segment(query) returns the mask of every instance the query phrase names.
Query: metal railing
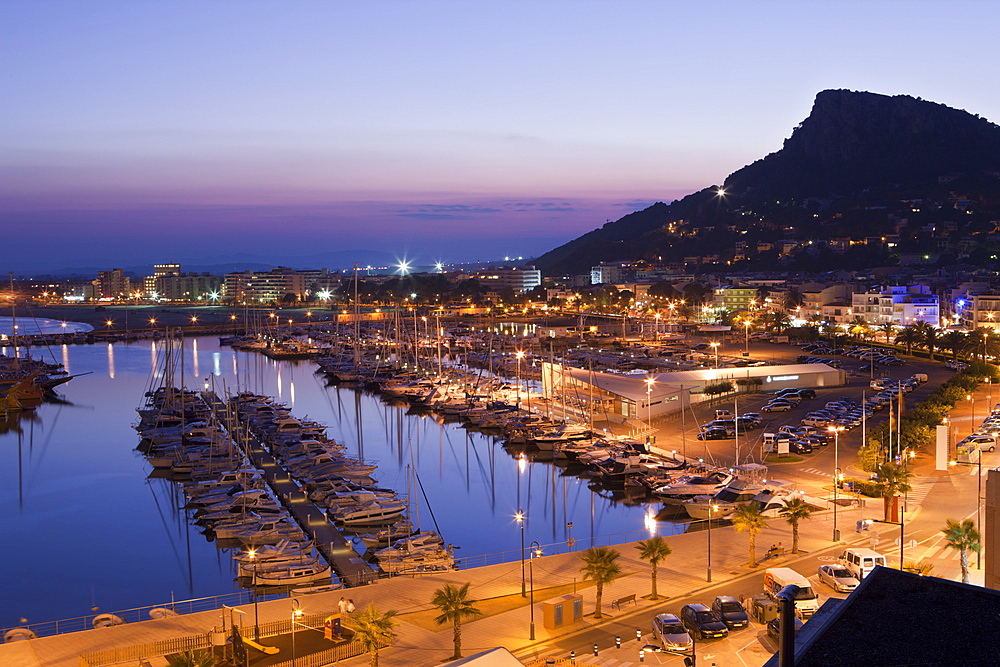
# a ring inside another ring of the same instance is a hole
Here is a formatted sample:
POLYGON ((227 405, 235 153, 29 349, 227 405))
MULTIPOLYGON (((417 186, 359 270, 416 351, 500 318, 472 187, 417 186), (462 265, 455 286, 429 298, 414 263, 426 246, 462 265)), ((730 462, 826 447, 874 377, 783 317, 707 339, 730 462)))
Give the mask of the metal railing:
MULTIPOLYGON (((129 623, 151 620, 148 612, 153 609, 162 608, 173 611, 180 615, 220 609, 224 606, 234 606, 251 603, 255 600, 260 602, 288 597, 286 593, 260 594, 255 595, 250 591, 237 591, 232 593, 180 601, 175 601, 123 610, 115 610, 110 612, 100 611, 89 615, 38 623, 16 626, 29 629, 39 637, 55 635, 92 629, 92 624, 95 617, 110 613, 129 623)), ((0 632, 1 636, 12 628, 1 628, 0 632)))

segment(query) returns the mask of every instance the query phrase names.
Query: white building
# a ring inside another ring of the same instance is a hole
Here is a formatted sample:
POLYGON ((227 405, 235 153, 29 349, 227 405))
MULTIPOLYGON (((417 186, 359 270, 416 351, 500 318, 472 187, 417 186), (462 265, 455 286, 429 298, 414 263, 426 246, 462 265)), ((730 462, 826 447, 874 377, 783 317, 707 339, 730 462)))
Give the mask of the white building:
POLYGON ((940 321, 939 297, 931 293, 930 288, 923 285, 911 285, 907 286, 890 286, 877 291, 853 294, 852 307, 853 315, 861 317, 871 324, 881 324, 889 322, 902 326, 923 322, 937 327, 940 321))

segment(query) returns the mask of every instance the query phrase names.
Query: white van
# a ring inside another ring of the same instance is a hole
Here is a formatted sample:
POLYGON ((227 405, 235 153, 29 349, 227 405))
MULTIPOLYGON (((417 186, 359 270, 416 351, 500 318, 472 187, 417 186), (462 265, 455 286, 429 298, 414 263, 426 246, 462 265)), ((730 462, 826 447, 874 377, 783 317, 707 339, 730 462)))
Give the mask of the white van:
POLYGON ((796 585, 799 589, 794 601, 796 614, 803 618, 807 618, 814 614, 819 608, 818 598, 807 578, 790 568, 769 568, 764 575, 764 592, 775 601, 782 589, 789 585, 796 585))
POLYGON ((870 549, 864 548, 847 548, 838 560, 860 581, 877 566, 886 566, 886 561, 884 556, 870 549))

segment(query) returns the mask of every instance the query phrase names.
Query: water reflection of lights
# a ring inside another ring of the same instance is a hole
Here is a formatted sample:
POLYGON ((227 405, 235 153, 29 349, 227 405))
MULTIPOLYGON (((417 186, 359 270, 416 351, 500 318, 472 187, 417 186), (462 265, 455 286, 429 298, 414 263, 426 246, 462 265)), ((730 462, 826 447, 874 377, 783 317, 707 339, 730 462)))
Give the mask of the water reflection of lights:
POLYGON ((114 379, 115 377, 115 368, 114 347, 112 343, 108 343, 107 348, 107 354, 108 372, 109 378, 114 379))
POLYGON ((69 348, 68 344, 62 344, 62 364, 67 375, 71 375, 72 373, 70 365, 69 348))
POLYGON ((652 508, 649 508, 644 516, 644 527, 648 532, 651 537, 656 536, 658 528, 658 523, 656 520, 656 514, 652 508))

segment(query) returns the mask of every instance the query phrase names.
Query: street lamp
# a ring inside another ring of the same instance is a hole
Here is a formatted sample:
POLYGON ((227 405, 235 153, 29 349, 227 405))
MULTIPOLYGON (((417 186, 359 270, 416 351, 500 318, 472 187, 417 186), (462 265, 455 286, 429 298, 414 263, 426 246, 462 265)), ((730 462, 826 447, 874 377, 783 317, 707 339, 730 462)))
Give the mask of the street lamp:
POLYGON ((520 407, 521 378, 521 360, 524 358, 525 354, 523 350, 518 350, 515 355, 516 359, 517 384, 516 397, 516 404, 519 409, 520 407))
POLYGON ((972 415, 972 424, 970 428, 971 431, 975 431, 976 428, 975 423, 975 400, 974 395, 969 394, 971 395, 967 395, 967 400, 971 401, 972 415))
POLYGON ((303 614, 298 600, 293 597, 292 602, 293 606, 291 614, 291 631, 292 663, 292 667, 295 667, 296 663, 295 632, 295 626, 298 618, 300 618, 303 614))
POLYGON ((834 488, 833 537, 834 542, 840 541, 840 533, 837 522, 838 496, 838 491, 840 483, 839 450, 839 433, 844 429, 842 427, 829 426, 828 431, 833 432, 835 436, 835 465, 834 488))
POLYGON ((715 355, 715 368, 718 369, 719 367, 719 357, 718 352, 719 342, 713 341, 708 344, 714 349, 715 355))
POLYGON ((711 547, 712 545, 711 538, 712 520, 713 512, 718 509, 718 505, 714 504, 709 504, 708 529, 707 552, 708 556, 707 571, 707 582, 712 583, 711 547))
MULTIPOLYGON (((254 619, 255 623, 254 630, 254 637, 255 641, 259 641, 260 637, 259 626, 258 603, 258 597, 255 590, 253 591, 254 599, 254 619)), ((256 586, 257 568, 257 564, 258 562, 256 550, 250 549, 247 553, 253 564, 253 573, 252 584, 256 586)))
MULTIPOLYGON (((949 465, 966 465, 971 466, 975 465, 977 468, 977 494, 976 517, 976 530, 982 532, 981 517, 982 493, 982 455, 981 451, 977 450, 977 458, 976 463, 955 460, 949 461, 949 465)), ((977 570, 981 570, 981 548, 977 553, 977 570)))
POLYGON ((522 510, 518 508, 515 519, 520 528, 521 558, 521 593, 522 597, 527 597, 525 576, 524 539, 524 522, 525 518, 522 510))
POLYGON ((892 525, 898 525, 900 528, 900 560, 899 569, 903 572, 904 552, 905 539, 904 536, 904 516, 902 512, 900 514, 900 521, 898 522, 874 519, 868 519, 864 520, 867 524, 876 523, 882 523, 892 525))
POLYGON ((745 337, 745 356, 749 356, 749 330, 751 323, 749 319, 745 318, 744 317, 745 337))
POLYGON ((647 424, 651 424, 651 394, 652 388, 655 383, 655 378, 647 378, 645 381, 646 385, 647 401, 647 424))
POLYGON ((540 557, 542 554, 541 545, 536 541, 532 541, 529 546, 530 552, 529 567, 530 589, 529 607, 530 611, 529 640, 534 641, 535 637, 534 606, 533 569, 533 561, 535 557, 540 557))

